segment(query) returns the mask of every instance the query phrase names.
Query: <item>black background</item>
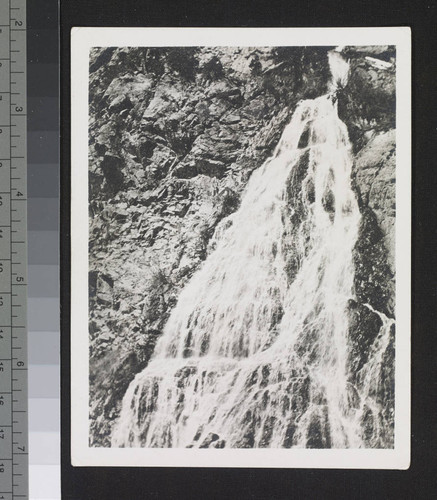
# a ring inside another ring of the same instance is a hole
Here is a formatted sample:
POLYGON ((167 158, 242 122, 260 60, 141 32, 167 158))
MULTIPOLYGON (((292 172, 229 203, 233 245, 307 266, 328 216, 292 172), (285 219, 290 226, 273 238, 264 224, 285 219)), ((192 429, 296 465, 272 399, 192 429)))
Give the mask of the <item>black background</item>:
POLYGON ((61 4, 61 71, 62 147, 61 151, 62 223, 61 231, 62 273, 62 499, 86 500, 115 499, 119 500, 158 499, 317 499, 333 498, 340 499, 380 498, 385 499, 426 499, 437 498, 437 396, 437 363, 436 348, 437 328, 436 272, 437 264, 436 240, 437 114, 436 90, 437 72, 437 5, 435 1, 363 1, 284 1, 270 0, 263 2, 160 0, 151 1, 131 0, 63 0, 61 4), (69 231, 70 127, 70 29, 74 26, 140 26, 239 27, 408 26, 412 28, 413 52, 413 165, 412 342, 412 441, 411 468, 406 471, 354 470, 175 468, 70 467, 70 430, 69 231))

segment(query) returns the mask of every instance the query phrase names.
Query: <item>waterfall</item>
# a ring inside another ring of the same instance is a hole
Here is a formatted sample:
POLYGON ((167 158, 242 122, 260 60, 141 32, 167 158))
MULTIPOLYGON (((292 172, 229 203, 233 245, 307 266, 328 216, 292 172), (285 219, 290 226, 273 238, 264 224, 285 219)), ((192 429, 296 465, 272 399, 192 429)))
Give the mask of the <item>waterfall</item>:
POLYGON ((330 65, 332 79, 331 82, 331 88, 335 89, 339 86, 344 87, 348 81, 349 71, 349 66, 348 61, 344 60, 340 52, 336 50, 328 52, 329 65, 330 65))
POLYGON ((207 259, 182 291, 148 366, 134 378, 124 397, 120 417, 113 433, 112 445, 116 447, 293 447, 308 448, 386 446, 390 439, 377 390, 386 352, 392 333, 392 321, 367 307, 381 325, 367 357, 355 375, 351 372, 354 356, 349 337, 350 324, 349 309, 354 296, 353 250, 358 235, 360 212, 350 181, 352 161, 346 125, 338 118, 335 95, 337 85, 347 83, 348 65, 336 51, 329 54, 332 77, 330 94, 299 103, 271 158, 252 174, 238 210, 220 223, 215 232, 207 259))

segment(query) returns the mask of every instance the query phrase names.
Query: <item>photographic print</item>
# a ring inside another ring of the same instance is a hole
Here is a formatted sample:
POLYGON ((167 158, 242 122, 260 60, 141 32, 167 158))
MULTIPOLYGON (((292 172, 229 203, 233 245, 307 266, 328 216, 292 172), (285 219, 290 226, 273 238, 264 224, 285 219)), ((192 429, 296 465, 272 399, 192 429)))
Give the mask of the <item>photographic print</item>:
POLYGON ((315 467, 407 467, 409 462, 409 398, 410 216, 409 31, 404 29, 297 30, 293 29, 84 29, 72 33, 72 430, 73 464, 82 465, 181 465, 315 467))

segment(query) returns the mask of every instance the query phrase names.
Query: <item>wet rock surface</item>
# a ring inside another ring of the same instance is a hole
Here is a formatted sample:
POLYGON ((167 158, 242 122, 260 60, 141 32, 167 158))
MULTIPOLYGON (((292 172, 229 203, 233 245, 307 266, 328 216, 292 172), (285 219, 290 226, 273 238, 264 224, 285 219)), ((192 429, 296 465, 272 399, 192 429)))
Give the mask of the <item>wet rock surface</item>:
MULTIPOLYGON (((350 74, 348 84, 338 93, 338 115, 347 125, 353 148, 353 163, 352 181, 358 200, 362 217, 360 224, 358 239, 354 249, 355 278, 354 282, 357 302, 351 301, 348 313, 350 322, 349 345, 350 376, 352 384, 363 384, 361 369, 371 353, 372 345, 377 343, 383 327, 381 319, 371 308, 384 314, 389 318, 395 318, 395 292, 396 288, 395 261, 396 169, 396 78, 395 48, 388 46, 375 47, 346 47, 342 54, 350 59, 350 74)), ((383 353, 376 377, 378 383, 371 389, 378 403, 382 403, 382 414, 376 415, 371 408, 365 408, 362 415, 363 441, 370 447, 393 446, 394 442, 395 328, 394 322, 390 327, 389 341, 383 353), (374 437, 378 432, 380 436, 379 440, 374 437)))
POLYGON ((350 320, 349 329, 350 349, 348 362, 350 367, 352 381, 355 383, 359 372, 364 365, 368 360, 371 347, 375 340, 382 326, 382 321, 378 315, 367 307, 351 300, 349 303, 349 316, 350 320))
MULTIPOLYGON (((109 442, 112 426, 112 422, 117 414, 117 406, 123 397, 129 385, 132 373, 136 373, 142 370, 147 364, 148 359, 144 358, 140 359, 134 351, 114 351, 109 347, 106 356, 96 359, 90 365, 90 399, 91 403, 90 408, 91 423, 90 430, 90 446, 94 446, 109 442)), ((109 346, 115 341, 115 334, 112 332, 99 332, 101 342, 109 346)))

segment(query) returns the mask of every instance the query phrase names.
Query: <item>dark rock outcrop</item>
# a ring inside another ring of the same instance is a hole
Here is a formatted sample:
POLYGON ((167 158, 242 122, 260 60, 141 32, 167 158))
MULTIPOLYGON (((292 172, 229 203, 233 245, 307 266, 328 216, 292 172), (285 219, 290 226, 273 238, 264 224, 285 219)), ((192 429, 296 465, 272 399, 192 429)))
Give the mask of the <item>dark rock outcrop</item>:
POLYGON ((372 210, 367 207, 363 212, 359 227, 358 240, 355 246, 354 251, 355 278, 354 280, 356 296, 360 302, 364 304, 368 303, 377 310, 391 316, 394 308, 394 299, 392 286, 393 276, 387 260, 387 251, 384 239, 384 235, 380 227, 372 210))
POLYGON ((112 195, 116 193, 123 188, 124 181, 123 168, 123 161, 120 156, 114 154, 106 153, 101 162, 100 167, 102 171, 108 187, 107 189, 108 193, 112 195))
POLYGON ((349 318, 349 335, 350 347, 348 364, 350 367, 350 371, 353 383, 356 383, 356 378, 358 373, 368 360, 371 347, 377 336, 382 326, 382 321, 378 315, 367 307, 354 301, 352 299, 349 303, 349 308, 348 312, 349 318))
POLYGON ((362 148, 373 134, 393 129, 396 123, 396 84, 395 80, 396 68, 394 47, 383 46, 379 47, 347 47, 343 52, 344 56, 350 59, 350 75, 347 83, 343 90, 339 92, 338 105, 340 117, 347 123, 351 140, 356 152, 362 148))
POLYGON ((354 252, 354 260, 356 267, 355 287, 358 299, 363 303, 369 303, 376 309, 393 318, 395 313, 395 266, 396 152, 396 134, 394 129, 396 121, 396 72, 395 49, 390 46, 373 47, 345 47, 342 54, 350 60, 350 74, 348 84, 338 92, 338 109, 340 118, 346 123, 353 148, 354 163, 352 175, 354 188, 358 197, 362 218, 359 237, 354 252))

